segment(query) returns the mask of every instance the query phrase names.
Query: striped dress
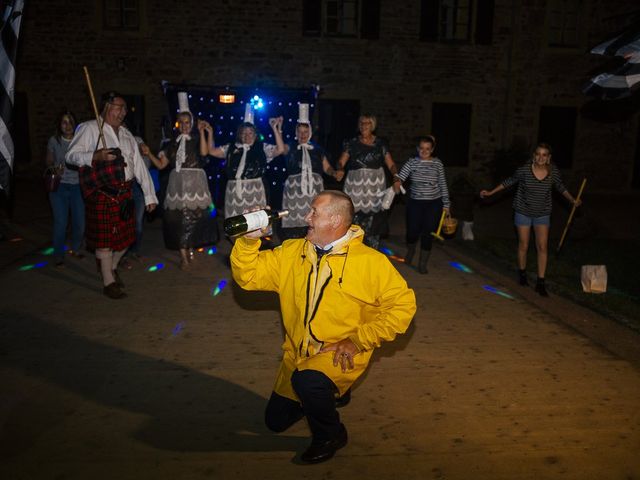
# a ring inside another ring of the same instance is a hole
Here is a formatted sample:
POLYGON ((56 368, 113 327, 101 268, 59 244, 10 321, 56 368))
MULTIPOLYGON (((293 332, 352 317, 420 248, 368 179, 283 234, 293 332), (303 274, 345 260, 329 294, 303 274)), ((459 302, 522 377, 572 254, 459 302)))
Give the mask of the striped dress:
POLYGON ((446 182, 444 168, 440 159, 434 157, 430 160, 423 160, 418 157, 414 157, 405 162, 397 176, 403 182, 410 178, 411 182, 409 194, 410 198, 414 200, 433 200, 442 198, 444 208, 450 208, 450 203, 449 194, 446 182))
POLYGON ((535 218, 550 215, 552 208, 552 190, 555 189, 558 193, 562 194, 567 190, 562 182, 559 170, 552 164, 551 171, 543 180, 538 180, 533 173, 532 168, 532 164, 529 162, 516 170, 515 174, 502 182, 503 187, 507 189, 517 185, 517 189, 513 203, 513 207, 516 212, 526 216, 535 218))

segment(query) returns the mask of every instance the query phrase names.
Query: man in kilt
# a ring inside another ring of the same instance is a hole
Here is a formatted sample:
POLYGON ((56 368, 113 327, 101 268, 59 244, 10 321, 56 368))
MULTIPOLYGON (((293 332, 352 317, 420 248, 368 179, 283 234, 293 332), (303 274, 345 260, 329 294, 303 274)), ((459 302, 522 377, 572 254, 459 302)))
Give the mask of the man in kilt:
POLYGON ((100 136, 100 126, 97 120, 90 120, 79 125, 66 156, 66 161, 70 164, 80 167, 80 182, 84 198, 87 221, 86 232, 88 248, 95 249, 96 258, 104 285, 103 293, 109 298, 118 299, 126 296, 123 290, 124 286, 117 272, 117 266, 127 249, 135 240, 135 220, 132 192, 134 178, 138 181, 144 193, 146 209, 149 213, 155 209, 157 202, 151 177, 140 154, 135 138, 123 124, 127 111, 126 101, 120 94, 109 92, 103 96, 101 119, 104 144, 100 136))

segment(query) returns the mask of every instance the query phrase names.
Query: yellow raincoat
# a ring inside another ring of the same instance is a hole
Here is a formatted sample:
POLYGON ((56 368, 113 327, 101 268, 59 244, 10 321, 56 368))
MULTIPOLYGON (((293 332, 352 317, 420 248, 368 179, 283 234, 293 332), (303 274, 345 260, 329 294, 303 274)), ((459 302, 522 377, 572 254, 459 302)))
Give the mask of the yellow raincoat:
POLYGON ((359 226, 352 225, 345 240, 335 245, 331 252, 323 256, 318 263, 314 245, 303 239, 289 240, 273 250, 259 251, 260 240, 241 237, 236 241, 231 254, 233 278, 245 290, 278 291, 285 332, 284 353, 274 389, 279 395, 298 400, 291 384, 291 376, 294 370, 312 369, 323 372, 333 381, 342 396, 365 370, 371 357, 373 349, 385 341, 392 341, 398 333, 405 333, 416 310, 415 296, 402 277, 384 255, 362 244, 363 232, 359 226), (318 353, 324 344, 337 342, 349 337, 361 350, 354 358, 355 368, 343 373, 340 366, 333 366, 334 352, 318 353))

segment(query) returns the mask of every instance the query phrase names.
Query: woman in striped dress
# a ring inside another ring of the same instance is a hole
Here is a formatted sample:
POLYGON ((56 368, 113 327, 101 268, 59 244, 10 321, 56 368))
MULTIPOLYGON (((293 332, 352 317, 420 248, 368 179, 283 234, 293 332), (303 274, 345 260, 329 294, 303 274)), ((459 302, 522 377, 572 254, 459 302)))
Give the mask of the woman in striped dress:
POLYGON ((535 290, 542 296, 548 296, 545 285, 545 276, 548 254, 548 242, 552 204, 552 190, 554 189, 565 197, 568 201, 577 206, 581 204, 581 200, 576 200, 563 185, 559 171, 556 166, 551 163, 552 150, 548 144, 540 143, 535 149, 531 163, 527 163, 516 170, 515 174, 501 183, 492 190, 482 190, 480 194, 481 198, 486 198, 498 192, 517 185, 516 193, 513 204, 515 212, 515 224, 518 236, 518 252, 517 259, 519 271, 519 283, 524 286, 528 285, 526 270, 527 256, 531 227, 534 229, 537 254, 537 270, 538 276, 535 290))
POLYGON ((419 273, 428 274, 427 265, 432 246, 432 237, 431 232, 435 232, 443 210, 449 215, 450 202, 443 164, 441 160, 432 156, 435 146, 435 138, 429 135, 420 138, 417 147, 418 156, 410 159, 401 167, 400 172, 395 176, 394 191, 399 192, 401 183, 411 178, 411 183, 406 211, 406 232, 407 252, 405 256, 405 264, 410 265, 415 254, 418 240, 420 240, 420 255, 418 267, 419 273))

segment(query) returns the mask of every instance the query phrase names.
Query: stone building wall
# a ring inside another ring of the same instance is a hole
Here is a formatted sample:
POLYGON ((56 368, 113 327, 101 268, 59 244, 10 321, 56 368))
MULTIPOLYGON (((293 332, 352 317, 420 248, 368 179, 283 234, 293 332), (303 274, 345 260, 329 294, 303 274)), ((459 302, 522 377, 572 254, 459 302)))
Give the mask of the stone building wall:
MULTIPOLYGON (((160 142, 159 119, 168 112, 159 82, 164 79, 174 84, 304 87, 319 83, 323 99, 359 99, 361 110, 377 114, 380 134, 390 139, 395 159, 403 160, 413 153, 414 138, 431 130, 431 107, 434 102, 471 103, 472 107, 469 166, 450 169, 450 173, 466 171, 485 184, 490 182, 491 165, 496 150, 509 148, 514 142, 529 146, 536 142, 540 105, 581 106, 586 102, 580 86, 603 60, 587 53, 589 48, 622 25, 615 15, 632 9, 626 0, 585 0, 585 31, 580 48, 557 51, 546 46, 547 0, 496 0, 492 45, 459 45, 419 41, 420 0, 380 0, 380 39, 309 37, 302 35, 302 0, 253 0, 183 1, 141 0, 142 20, 139 32, 113 32, 102 29, 102 1, 52 0, 28 2, 21 36, 16 90, 27 94, 32 158, 19 160, 17 168, 39 170, 57 112, 66 107, 76 112, 81 120, 92 116, 81 66, 89 66, 96 93, 111 89, 145 96, 146 137, 152 146, 160 142)), ((567 174, 570 185, 576 185, 583 174, 593 179, 591 189, 603 191, 629 191, 638 131, 638 114, 623 121, 604 124, 578 115, 574 161, 567 174)))

